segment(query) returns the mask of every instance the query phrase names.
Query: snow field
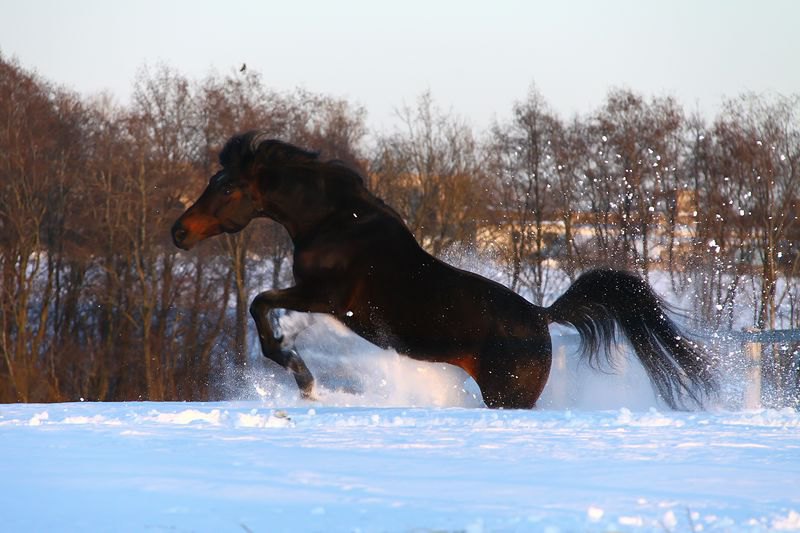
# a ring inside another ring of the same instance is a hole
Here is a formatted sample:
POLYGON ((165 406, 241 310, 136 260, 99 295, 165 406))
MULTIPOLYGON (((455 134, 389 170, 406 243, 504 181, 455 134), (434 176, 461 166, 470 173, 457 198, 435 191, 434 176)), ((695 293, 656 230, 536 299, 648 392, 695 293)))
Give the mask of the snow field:
POLYGON ((263 402, 145 403, 119 404, 84 403, 0 406, 0 507, 5 531, 472 531, 745 531, 800 530, 800 414, 790 409, 746 412, 686 413, 621 409, 605 411, 555 410, 511 411, 453 408, 326 407, 316 402, 285 409, 266 406, 263 402))
POLYGON ((462 370, 445 365, 421 363, 365 343, 331 319, 297 314, 284 317, 280 323, 318 380, 314 401, 300 399, 294 380, 278 366, 255 357, 246 372, 228 372, 228 397, 237 401, 210 403, 71 403, 44 405, 0 405, 0 531, 249 531, 253 532, 338 531, 387 532, 582 531, 800 531, 800 414, 792 409, 737 411, 742 388, 737 376, 726 376, 724 396, 707 412, 683 413, 668 411, 656 396, 640 365, 622 355, 614 371, 596 372, 573 357, 574 339, 553 327, 555 363, 537 410, 499 411, 483 409, 479 390, 462 370))

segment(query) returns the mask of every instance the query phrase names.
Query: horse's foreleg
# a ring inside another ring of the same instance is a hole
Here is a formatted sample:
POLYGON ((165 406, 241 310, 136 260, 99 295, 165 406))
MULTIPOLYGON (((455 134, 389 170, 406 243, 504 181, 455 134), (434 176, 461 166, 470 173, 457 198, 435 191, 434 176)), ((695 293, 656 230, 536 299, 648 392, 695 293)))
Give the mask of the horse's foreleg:
POLYGON ((277 326, 277 319, 274 324, 270 316, 273 309, 286 309, 307 312, 321 312, 328 311, 325 307, 316 302, 310 293, 300 286, 279 290, 265 291, 256 296, 250 307, 250 312, 256 324, 263 355, 292 372, 299 388, 304 396, 309 397, 313 388, 314 378, 298 353, 292 348, 283 346, 283 335, 276 334, 277 326))

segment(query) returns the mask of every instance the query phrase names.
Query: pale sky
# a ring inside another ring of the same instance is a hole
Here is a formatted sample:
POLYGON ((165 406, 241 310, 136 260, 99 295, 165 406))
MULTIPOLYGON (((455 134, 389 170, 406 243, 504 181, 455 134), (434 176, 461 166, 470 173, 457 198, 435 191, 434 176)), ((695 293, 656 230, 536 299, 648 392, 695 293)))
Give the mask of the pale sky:
POLYGON ((212 70, 228 73, 243 63, 260 72, 268 86, 284 91, 297 87, 347 98, 366 107, 372 128, 388 130, 396 123, 394 111, 429 89, 440 107, 460 115, 477 128, 484 128, 495 118, 506 119, 515 100, 523 99, 533 81, 553 108, 565 117, 597 108, 611 87, 626 87, 647 95, 673 95, 688 109, 712 115, 723 99, 746 91, 800 93, 800 0, 637 0, 459 1, 411 0, 384 2, 375 0, 217 1, 0 0, 0 52, 51 80, 85 94, 108 90, 126 103, 138 68, 163 62, 196 79, 212 70))

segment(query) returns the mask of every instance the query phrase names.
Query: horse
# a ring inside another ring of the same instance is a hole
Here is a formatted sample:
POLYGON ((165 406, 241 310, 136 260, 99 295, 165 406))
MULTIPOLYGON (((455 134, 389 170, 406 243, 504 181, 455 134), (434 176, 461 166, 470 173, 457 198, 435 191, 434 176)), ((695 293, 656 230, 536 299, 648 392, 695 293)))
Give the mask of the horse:
POLYGON ((177 220, 171 230, 174 245, 185 250, 217 234, 240 232, 253 218, 268 217, 285 227, 294 245, 293 266, 294 286, 260 292, 250 306, 263 355, 292 373, 303 396, 313 398, 314 378, 299 353, 279 332, 275 310, 330 314, 358 335, 383 349, 390 348, 416 360, 446 363, 460 367, 476 381, 488 408, 533 408, 544 388, 551 367, 552 349, 548 324, 556 323, 574 326, 581 337, 582 353, 594 366, 603 352, 609 363, 620 331, 632 346, 661 398, 673 409, 683 409, 689 402, 699 407, 716 386, 709 356, 681 333, 658 296, 642 278, 627 271, 602 268, 586 271, 548 307, 537 306, 503 285, 447 264, 426 252, 415 239, 400 215, 368 190, 361 175, 353 167, 336 160, 323 161, 318 153, 252 131, 230 137, 218 156, 221 169, 213 175, 201 196, 177 220))

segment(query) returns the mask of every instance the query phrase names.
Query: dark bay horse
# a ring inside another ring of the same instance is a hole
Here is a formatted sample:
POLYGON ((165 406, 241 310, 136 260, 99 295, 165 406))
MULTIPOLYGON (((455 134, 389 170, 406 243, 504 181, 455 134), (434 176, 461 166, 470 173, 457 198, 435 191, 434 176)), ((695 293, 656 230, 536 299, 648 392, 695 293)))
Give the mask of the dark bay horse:
POLYGON ((299 354, 276 335, 270 312, 275 309, 331 314, 360 336, 381 347, 392 348, 415 359, 456 364, 475 379, 489 408, 533 408, 545 385, 551 365, 551 344, 548 323, 572 324, 580 333, 584 354, 593 360, 603 353, 608 357, 618 330, 629 340, 661 397, 673 408, 686 407, 685 399, 699 406, 715 386, 708 356, 685 338, 665 313, 663 305, 645 281, 630 273, 607 269, 587 271, 548 308, 534 305, 500 284, 448 265, 422 250, 398 213, 368 191, 358 173, 340 162, 320 160, 317 154, 252 132, 232 137, 220 153, 221 170, 213 176, 199 199, 176 222, 171 230, 175 245, 187 250, 202 240, 218 234, 239 232, 255 217, 269 217, 286 227, 294 245, 294 287, 262 292, 253 301, 250 310, 257 327, 263 355, 292 372, 302 393, 310 396, 315 381, 299 354))

